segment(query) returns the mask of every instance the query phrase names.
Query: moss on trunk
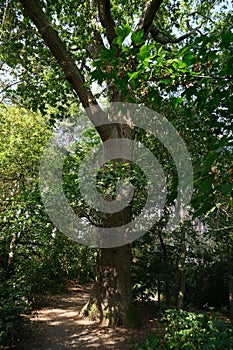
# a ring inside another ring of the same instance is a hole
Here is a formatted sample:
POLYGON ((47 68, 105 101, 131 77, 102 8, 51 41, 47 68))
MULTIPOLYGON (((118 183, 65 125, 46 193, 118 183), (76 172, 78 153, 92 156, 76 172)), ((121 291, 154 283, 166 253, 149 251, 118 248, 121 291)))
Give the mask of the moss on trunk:
POLYGON ((139 318, 132 302, 130 274, 131 250, 129 245, 119 247, 102 249, 99 250, 97 260, 97 274, 96 279, 89 301, 82 309, 80 315, 82 317, 87 317, 93 320, 99 320, 103 325, 112 326, 139 326, 139 318))

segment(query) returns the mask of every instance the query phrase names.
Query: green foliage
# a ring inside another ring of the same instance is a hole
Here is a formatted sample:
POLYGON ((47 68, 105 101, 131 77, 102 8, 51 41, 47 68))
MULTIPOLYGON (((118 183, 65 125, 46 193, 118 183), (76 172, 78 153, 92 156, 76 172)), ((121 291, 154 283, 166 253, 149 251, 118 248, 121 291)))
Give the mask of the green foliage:
POLYGON ((114 43, 118 44, 120 46, 122 45, 124 41, 131 32, 132 31, 131 26, 127 23, 125 23, 127 24, 122 27, 117 27, 116 30, 116 34, 117 36, 115 40, 114 38, 114 43))
POLYGON ((142 302, 150 302, 157 296, 158 290, 158 282, 160 281, 160 290, 162 298, 167 297, 166 292, 166 283, 168 283, 170 293, 172 292, 174 298, 176 295, 176 278, 177 274, 176 257, 176 252, 174 247, 166 246, 166 254, 158 241, 157 227, 154 227, 154 229, 147 233, 137 241, 133 242, 132 248, 134 257, 132 265, 132 273, 133 295, 134 298, 142 302))
POLYGON ((133 350, 160 350, 165 348, 161 346, 160 347, 160 342, 157 336, 156 335, 152 335, 148 336, 144 344, 137 343, 135 342, 133 346, 133 350))
POLYGON ((233 347, 233 328, 231 325, 216 319, 209 319, 203 314, 199 314, 182 310, 178 310, 170 309, 163 315, 160 321, 165 328, 165 334, 163 338, 155 335, 150 335, 144 344, 135 344, 133 348, 134 350, 169 349, 177 350, 184 349, 211 350, 209 349, 224 350, 231 350, 233 347))
POLYGON ((193 348, 200 349, 203 344, 203 339, 208 335, 206 330, 207 322, 204 314, 197 314, 180 310, 167 310, 166 313, 162 319, 162 321, 165 325, 165 339, 167 347, 171 349, 189 349, 193 348))
MULTIPOLYGON (((106 29, 95 25, 98 18, 95 2, 79 2, 74 5, 70 0, 42 1, 46 14, 62 40, 73 61, 79 68, 85 80, 85 87, 98 87, 94 96, 110 100, 113 92, 117 91, 123 100, 143 104, 161 113, 171 121, 187 144, 193 164, 195 176, 192 206, 193 219, 200 218, 205 222, 207 231, 201 237, 188 230, 187 237, 186 289, 190 293, 186 300, 191 303, 213 302, 213 286, 224 291, 215 294, 226 303, 227 272, 224 268, 231 257, 232 243, 231 231, 232 211, 232 78, 233 55, 232 14, 227 6, 227 1, 163 1, 155 20, 160 39, 165 42, 191 31, 190 36, 181 42, 160 44, 149 35, 143 42, 144 30, 133 31, 141 16, 146 1, 111 1, 112 16, 116 24, 116 39, 111 43, 107 43, 106 29), (204 275, 206 284, 203 293, 191 292, 198 289, 204 275), (103 45, 97 41, 96 30, 103 41, 103 45), (205 250, 199 249, 201 245, 206 245, 205 250)), ((0 165, 1 169, 0 186, 1 211, 0 218, 0 248, 4 286, 2 305, 6 305, 7 311, 2 306, 3 333, 12 328, 9 318, 11 308, 16 316, 21 312, 14 306, 12 294, 17 301, 27 297, 26 283, 32 292, 54 290, 68 278, 75 278, 82 282, 92 280, 94 273, 95 251, 75 244, 56 231, 44 211, 39 192, 38 179, 38 165, 43 147, 51 132, 41 115, 29 113, 22 109, 0 106, 0 165), (17 236, 12 275, 7 277, 9 250, 13 235, 17 236), (23 283, 16 286, 14 281, 23 279, 23 283)), ((44 44, 35 27, 24 13, 18 1, 9 1, 1 28, 1 91, 7 102, 18 102, 34 111, 40 110, 44 114, 49 113, 51 122, 69 116, 79 103, 61 69, 44 44)), ((177 291, 177 264, 180 243, 177 234, 164 233, 162 237, 167 254, 156 229, 134 244, 133 282, 135 296, 146 301, 157 292, 157 280, 169 283, 175 298, 177 291)), ((205 345, 207 349, 218 349, 220 336, 231 339, 231 335, 214 323, 204 324, 202 317, 171 311, 166 315, 172 327, 168 328, 166 341, 175 349, 178 339, 186 348, 205 345), (204 335, 208 335, 209 345, 205 342, 204 335)), ((64 167, 64 189, 72 207, 84 218, 91 210, 81 198, 77 183, 77 170, 82 159, 89 149, 99 142, 93 132, 89 140, 81 145, 74 155, 69 155, 64 167)), ((174 204, 178 179, 171 156, 151 137, 144 137, 143 141, 159 159, 165 171, 169 191, 167 205, 174 204)), ((116 169, 116 165, 106 164, 105 170, 98 173, 98 189, 101 194, 115 198, 117 181, 122 178, 122 168, 116 169)), ((146 196, 144 181, 140 181, 138 169, 134 167, 129 178, 135 183, 137 199, 133 204, 134 215, 139 212, 146 196)), ((146 343, 146 349, 164 347, 158 339, 152 338, 146 343)), ((166 290, 163 283, 162 294, 166 290)), ((4 4, 0 10, 5 11, 4 4)))
POLYGON ((0 216, 0 246, 1 264, 0 277, 1 281, 0 292, 0 340, 5 343, 10 337, 14 337, 17 326, 23 312, 28 309, 35 293, 49 293, 64 290, 67 279, 73 279, 85 284, 94 279, 95 250, 76 244, 54 228, 45 212, 40 196, 39 183, 39 161, 45 145, 52 131, 41 114, 31 113, 24 109, 1 106, 0 137, 1 146, 0 157, 0 167, 1 171, 0 186, 1 211, 0 216))
POLYGON ((16 328, 21 319, 22 313, 30 307, 29 294, 30 296, 30 287, 24 280, 23 276, 19 276, 17 279, 14 277, 0 284, 0 346, 6 343, 10 336, 13 338, 16 333, 16 328))
POLYGON ((136 44, 137 45, 141 45, 143 41, 144 30, 142 29, 135 33, 133 32, 131 36, 132 42, 136 44))
POLYGON ((231 326, 223 321, 215 320, 208 320, 204 314, 198 314, 189 312, 182 310, 168 310, 162 320, 164 323, 166 332, 165 337, 166 345, 170 349, 217 349, 221 350, 226 349, 231 349, 233 345, 233 330, 231 326))

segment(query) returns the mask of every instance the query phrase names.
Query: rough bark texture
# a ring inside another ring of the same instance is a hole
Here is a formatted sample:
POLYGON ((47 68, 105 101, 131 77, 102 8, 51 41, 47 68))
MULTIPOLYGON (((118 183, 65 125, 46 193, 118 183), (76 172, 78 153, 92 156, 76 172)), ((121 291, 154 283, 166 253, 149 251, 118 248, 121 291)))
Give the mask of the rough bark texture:
POLYGON ((156 14, 163 0, 150 0, 146 2, 142 16, 141 20, 139 22, 135 30, 138 31, 142 29, 144 30, 144 38, 146 38, 148 33, 150 29, 156 14))
POLYGON ((20 0, 21 3, 29 16, 38 29, 44 41, 64 72, 66 79, 68 80, 83 106, 86 110, 89 118, 95 127, 96 118, 98 122, 102 117, 103 125, 96 126, 96 128, 99 133, 102 140, 108 139, 109 129, 109 125, 104 123, 107 119, 107 117, 99 106, 91 91, 85 86, 85 81, 81 72, 66 49, 57 32, 52 26, 45 14, 41 8, 40 3, 36 0, 31 1, 27 0, 20 0))
POLYGON ((98 6, 99 16, 101 23, 106 30, 107 34, 107 37, 110 44, 112 43, 116 36, 115 28, 115 24, 111 14, 111 7, 110 0, 99 0, 98 2, 98 6))
POLYGON ((99 250, 97 258, 97 274, 95 284, 89 301, 82 310, 80 316, 82 316, 100 320, 102 324, 110 326, 137 326, 136 322, 136 314, 132 304, 130 273, 131 254, 131 250, 129 245, 119 247, 103 249, 99 250))

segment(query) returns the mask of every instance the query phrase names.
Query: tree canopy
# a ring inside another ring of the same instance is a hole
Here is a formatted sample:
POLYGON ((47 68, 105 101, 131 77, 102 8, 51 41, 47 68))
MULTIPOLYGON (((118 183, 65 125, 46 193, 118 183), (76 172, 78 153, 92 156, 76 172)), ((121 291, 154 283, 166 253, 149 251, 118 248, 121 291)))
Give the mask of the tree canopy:
MULTIPOLYGON (((2 17, 0 39, 2 49, 0 54, 1 74, 1 110, 10 105, 9 117, 17 131, 9 130, 9 120, 4 112, 0 138, 10 137, 0 152, 3 171, 1 177, 2 186, 3 212, 9 209, 14 214, 6 214, 8 242, 8 253, 12 253, 15 238, 7 225, 12 216, 17 224, 15 233, 19 234, 18 190, 22 188, 23 199, 38 186, 38 161, 48 130, 44 133, 39 127, 44 117, 50 125, 58 125, 59 121, 78 114, 82 117, 84 108, 94 128, 88 132, 84 144, 77 140, 75 153, 70 154, 65 165, 64 186, 71 205, 78 214, 100 227, 115 227, 130 222, 141 210, 147 194, 144 186, 144 179, 138 168, 129 167, 125 160, 132 152, 130 146, 119 160, 104 165, 98 175, 97 186, 103 197, 111 202, 115 199, 116 183, 124 172, 126 176, 130 173, 137 197, 124 210, 115 215, 99 215, 90 208, 75 187, 77 183, 77 170, 88 149, 98 143, 119 138, 142 142, 162 164, 168 187, 168 194, 162 217, 139 241, 129 245, 98 250, 96 261, 96 281, 89 301, 81 314, 98 318, 110 325, 128 325, 137 317, 132 307, 131 260, 134 289, 143 296, 159 287, 161 279, 168 304, 172 298, 171 291, 173 286, 181 308, 184 302, 185 286, 185 265, 189 274, 188 287, 193 274, 203 272, 204 266, 222 268, 223 264, 228 266, 226 273, 228 282, 231 317, 233 308, 232 213, 232 89, 233 40, 231 3, 227 1, 178 1, 160 0, 115 2, 109 0, 87 1, 13 0, 1 2, 2 17), (163 230, 176 202, 178 182, 177 166, 168 151, 149 131, 133 127, 129 116, 128 123, 122 123, 119 114, 113 116, 102 106, 113 102, 130 103, 145 106, 163 115, 176 129, 186 144, 194 169, 194 187, 188 220, 174 233, 163 230), (144 272, 147 266, 155 267, 158 262, 168 262, 165 268, 160 267, 155 280, 150 273, 151 282, 147 288, 144 272), (15 200, 8 206, 9 191, 15 200), (30 112, 17 112, 19 107, 27 108, 30 112), (210 250, 206 251, 204 246, 207 241, 210 245, 210 250), (37 184, 31 185, 30 179, 35 177, 37 184), (101 116, 103 123, 99 125, 97 116, 101 116), (9 187, 6 183, 6 178, 11 178, 9 187), (201 230, 197 229, 198 224, 205 227, 201 230), (25 181, 30 185, 24 190, 25 181), (23 136, 16 136, 22 130, 23 136)), ((48 219, 43 209, 37 188, 37 197, 29 200, 33 203, 40 203, 39 215, 43 224, 48 219)), ((54 229, 50 222, 49 233, 54 229)))

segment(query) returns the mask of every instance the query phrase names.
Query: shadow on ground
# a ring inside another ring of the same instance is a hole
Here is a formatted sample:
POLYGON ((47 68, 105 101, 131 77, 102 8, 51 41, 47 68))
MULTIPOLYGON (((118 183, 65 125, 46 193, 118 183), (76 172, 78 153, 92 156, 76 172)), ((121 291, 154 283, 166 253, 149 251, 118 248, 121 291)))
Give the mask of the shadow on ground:
POLYGON ((19 333, 20 335, 15 349, 20 350, 52 350, 85 349, 89 350, 116 349, 131 349, 133 341, 141 341, 145 340, 147 334, 153 332, 156 326, 156 318, 153 316, 155 309, 148 308, 141 311, 146 316, 143 322, 143 326, 140 330, 120 328, 112 329, 108 327, 100 326, 98 322, 78 319, 77 315, 89 297, 91 286, 86 286, 74 285, 69 288, 69 292, 64 295, 58 295, 51 297, 41 297, 37 303, 37 308, 34 313, 34 316, 25 316, 25 324, 19 333))

